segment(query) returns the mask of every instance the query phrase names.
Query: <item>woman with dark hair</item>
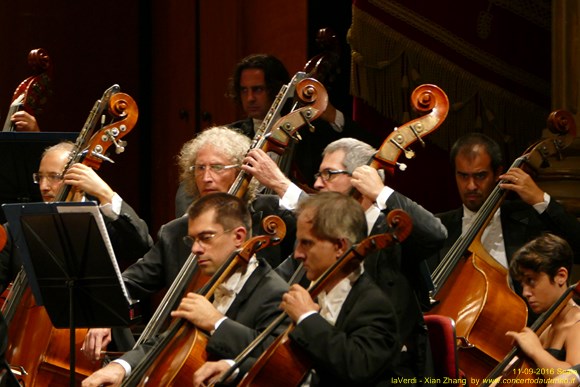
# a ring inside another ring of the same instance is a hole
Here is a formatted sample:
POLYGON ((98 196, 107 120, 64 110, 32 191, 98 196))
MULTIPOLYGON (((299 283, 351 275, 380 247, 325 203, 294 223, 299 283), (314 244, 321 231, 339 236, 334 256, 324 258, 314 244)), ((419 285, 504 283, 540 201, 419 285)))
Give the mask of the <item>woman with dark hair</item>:
MULTIPOLYGON (((521 284, 523 290, 522 294, 526 299, 530 309, 537 314, 544 313, 563 296, 568 287, 573 261, 573 253, 568 243, 563 239, 552 234, 544 234, 526 244, 515 253, 510 265, 510 275, 521 284)), ((507 332, 506 335, 512 337, 521 349, 547 377, 553 378, 580 362, 580 308, 571 298, 539 337, 529 328, 525 328, 520 332, 507 332)))

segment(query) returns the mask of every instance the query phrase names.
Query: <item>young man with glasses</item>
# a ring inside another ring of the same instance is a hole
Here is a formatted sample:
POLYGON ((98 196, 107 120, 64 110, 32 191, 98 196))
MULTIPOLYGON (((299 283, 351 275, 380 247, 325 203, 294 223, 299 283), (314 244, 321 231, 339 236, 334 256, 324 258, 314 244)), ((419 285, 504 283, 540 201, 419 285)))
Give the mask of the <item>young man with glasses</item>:
MULTIPOLYGON (((242 160, 250 146, 250 139, 240 133, 225 127, 215 127, 203 131, 183 146, 178 158, 178 163, 185 190, 189 197, 197 199, 216 192, 227 192, 239 173, 242 160)), ((131 296, 144 302, 160 291, 170 287, 192 251, 183 243, 183 239, 188 233, 188 217, 182 216, 164 225, 159 230, 156 244, 140 259, 123 272, 123 278, 131 296)), ((260 235, 265 233, 262 227, 262 219, 269 215, 276 215, 282 218, 287 228, 286 236, 280 245, 268 247, 259 253, 272 267, 277 266, 280 261, 292 252, 295 233, 295 219, 292 211, 280 208, 277 197, 273 195, 256 195, 255 190, 257 183, 251 183, 243 198, 252 217, 252 235, 260 235)), ((93 359, 100 358, 101 348, 109 343, 112 338, 110 328, 90 329, 85 339, 83 354, 93 359)))
MULTIPOLYGON (((365 259, 364 267, 379 286, 390 296, 393 301, 404 341, 404 350, 409 356, 408 364, 416 364, 415 375, 421 377, 429 374, 426 358, 431 355, 427 352, 427 337, 421 311, 429 306, 429 290, 432 285, 425 259, 439 250, 447 235, 446 230, 438 218, 418 204, 384 184, 383 179, 377 170, 367 165, 376 151, 372 146, 353 138, 343 138, 329 144, 323 152, 323 158, 314 185, 315 190, 322 192, 328 191, 349 194, 357 190, 360 194, 359 202, 365 213, 370 234, 383 233, 387 226, 385 221, 387 213, 393 209, 401 209, 407 212, 413 221, 412 233, 401 245, 372 255, 365 259)), ((267 156, 264 152, 252 149, 244 160, 243 169, 254 176, 258 181, 278 194, 283 206, 294 209, 307 194, 291 182, 267 156)), ((276 270, 285 278, 289 278, 298 266, 296 260, 288 259, 276 270)))
MULTIPOLYGON (((70 152, 75 145, 70 142, 62 142, 48 148, 43 152, 38 171, 32 175, 33 180, 39 187, 43 201, 52 202, 56 200, 59 191, 64 184, 77 188, 82 195, 98 201, 101 209, 117 259, 122 267, 126 267, 151 248, 153 242, 149 234, 147 225, 121 197, 111 189, 109 185, 97 175, 93 169, 83 164, 74 164, 68 170, 64 171, 70 152)), ((8 233, 9 237, 6 246, 0 253, 0 284, 3 290, 19 271, 22 263, 17 251, 13 245, 12 235, 8 233)), ((87 200, 79 196, 79 200, 87 200)))
MULTIPOLYGON (((233 271, 224 282, 217 286, 212 302, 202 295, 189 292, 182 300, 177 310, 172 312, 172 317, 185 319, 209 335, 206 349, 208 356, 217 359, 234 359, 262 331, 280 314, 279 307, 283 295, 288 289, 287 283, 275 273, 265 261, 254 256, 248 263, 233 271)), ((246 205, 241 199, 226 193, 213 193, 197 199, 188 210, 188 235, 185 239, 190 247, 191 253, 197 256, 199 268, 205 275, 210 276, 217 272, 233 252, 241 247, 251 234, 251 217, 246 205)), ((118 385, 135 367, 157 340, 152 339, 121 357, 83 381, 83 386, 118 385)), ((265 342, 260 349, 264 350, 287 325, 282 324, 270 339, 265 342)))

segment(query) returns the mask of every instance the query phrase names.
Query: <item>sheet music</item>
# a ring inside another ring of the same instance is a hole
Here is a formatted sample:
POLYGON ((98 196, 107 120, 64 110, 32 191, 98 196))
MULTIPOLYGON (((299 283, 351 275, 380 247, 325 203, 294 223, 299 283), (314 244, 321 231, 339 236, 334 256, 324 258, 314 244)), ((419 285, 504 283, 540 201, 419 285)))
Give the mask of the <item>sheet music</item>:
POLYGON ((60 213, 89 213, 93 215, 97 225, 114 268, 117 277, 121 286, 123 293, 129 304, 133 304, 134 302, 130 296, 125 286, 117 261, 102 214, 97 206, 92 203, 90 205, 84 206, 57 206, 57 211, 60 213))

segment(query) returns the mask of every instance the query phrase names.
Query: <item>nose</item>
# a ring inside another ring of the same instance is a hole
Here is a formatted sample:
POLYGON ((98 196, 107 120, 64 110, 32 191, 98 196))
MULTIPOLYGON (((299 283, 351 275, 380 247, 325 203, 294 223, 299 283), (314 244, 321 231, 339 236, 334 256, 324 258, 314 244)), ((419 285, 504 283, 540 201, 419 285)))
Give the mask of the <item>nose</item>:
POLYGON ((41 192, 45 192, 49 191, 51 187, 47 178, 41 178, 39 182, 39 187, 41 191, 41 192))
POLYGON ((293 253, 293 258, 299 261, 304 261, 305 259, 305 255, 303 251, 300 247, 298 243, 297 243, 295 247, 295 249, 293 253))
POLYGON ((207 168, 202 172, 201 177, 202 181, 207 182, 211 181, 213 180, 213 176, 210 168, 207 168))
POLYGON ((532 296, 531 287, 527 285, 523 285, 522 294, 526 299, 528 299, 532 296))
POLYGON ((320 190, 324 188, 325 187, 324 182, 320 176, 318 176, 315 181, 314 183, 314 187, 316 190, 320 190))
POLYGON ((203 254, 205 250, 201 244, 198 240, 195 240, 191 248, 191 253, 198 256, 203 254))
POLYGON ((474 178, 473 177, 469 177, 467 181, 467 189, 471 191, 474 190, 476 190, 478 187, 474 178))

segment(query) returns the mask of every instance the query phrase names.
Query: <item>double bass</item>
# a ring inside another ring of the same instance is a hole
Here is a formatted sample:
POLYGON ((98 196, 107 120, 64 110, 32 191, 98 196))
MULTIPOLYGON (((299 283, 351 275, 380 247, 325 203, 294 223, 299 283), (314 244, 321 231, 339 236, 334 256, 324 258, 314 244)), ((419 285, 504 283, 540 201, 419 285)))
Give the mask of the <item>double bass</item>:
MULTIPOLYGON (((2 311, 8 324, 8 346, 5 356, 13 371, 21 382, 28 386, 44 386, 48 385, 61 386, 80 384, 83 378, 91 374, 99 365, 91 363, 79 354, 86 329, 79 329, 73 334, 67 329, 54 329, 44 307, 36 305, 24 269, 21 269, 13 283, 2 311), (76 352, 71 354, 69 343, 75 337, 76 352), (76 370, 75 376, 70 375, 76 370)), ((73 163, 81 162, 97 170, 104 160, 110 160, 106 153, 110 146, 114 145, 117 152, 123 151, 126 144, 122 138, 132 130, 138 117, 138 110, 135 101, 128 95, 120 92, 119 85, 114 85, 105 92, 102 98, 96 101, 78 137, 64 169, 63 174, 73 163), (103 116, 102 127, 98 128, 103 116)), ((74 201, 79 193, 64 184, 58 195, 57 201, 74 201)))
MULTIPOLYGON (((305 73, 298 72, 288 84, 282 86, 267 114, 254 136, 248 151, 255 148, 278 153, 284 153, 285 149, 300 128, 318 117, 325 110, 328 99, 325 88, 315 79, 307 78, 305 73), (288 100, 294 100, 294 105, 291 111, 286 115, 282 116, 283 108, 288 100)), ((208 280, 197 268, 197 258, 194 254, 190 254, 163 298, 159 304, 150 320, 136 342, 135 348, 161 331, 168 319, 171 309, 186 292, 196 290, 208 280)), ((227 192, 240 198, 244 198, 252 180, 252 175, 241 170, 227 192)))
MULTIPOLYGON (((185 319, 174 318, 168 330, 160 336, 158 340, 131 373, 123 382, 123 386, 161 386, 174 385, 179 386, 191 383, 193 374, 207 359, 205 348, 208 340, 206 334, 185 319)), ((217 286, 227 279, 231 273, 239 267, 246 265, 256 252, 271 245, 277 244, 284 238, 286 231, 285 223, 279 217, 271 215, 263 219, 263 226, 268 234, 254 237, 245 242, 241 248, 234 252, 198 293, 208 299, 212 297, 217 286)))
MULTIPOLYGON (((432 308, 430 313, 448 316, 455 320, 458 340, 459 366, 468 378, 483 379, 512 348, 510 340, 506 339, 505 331, 520 331, 526 326, 527 316, 526 302, 509 287, 507 270, 494 259, 484 248, 481 241, 482 234, 507 195, 507 191, 499 186, 505 181, 500 181, 483 204, 469 228, 457 240, 433 273, 435 288, 433 296, 439 303, 432 308)), ((572 142, 575 136, 575 127, 572 114, 561 110, 552 113, 548 119, 548 126, 553 134, 549 137, 536 142, 514 161, 511 167, 524 167, 536 170, 549 164, 548 156, 559 155, 561 151, 572 142)))
POLYGON ((52 93, 51 85, 52 67, 52 62, 46 50, 39 48, 30 51, 28 55, 28 63, 31 68, 34 75, 27 78, 19 84, 13 95, 11 103, 3 128, 3 132, 10 132, 14 131, 15 127, 11 120, 12 115, 18 111, 23 110, 32 115, 36 116, 41 113, 49 97, 52 93))

